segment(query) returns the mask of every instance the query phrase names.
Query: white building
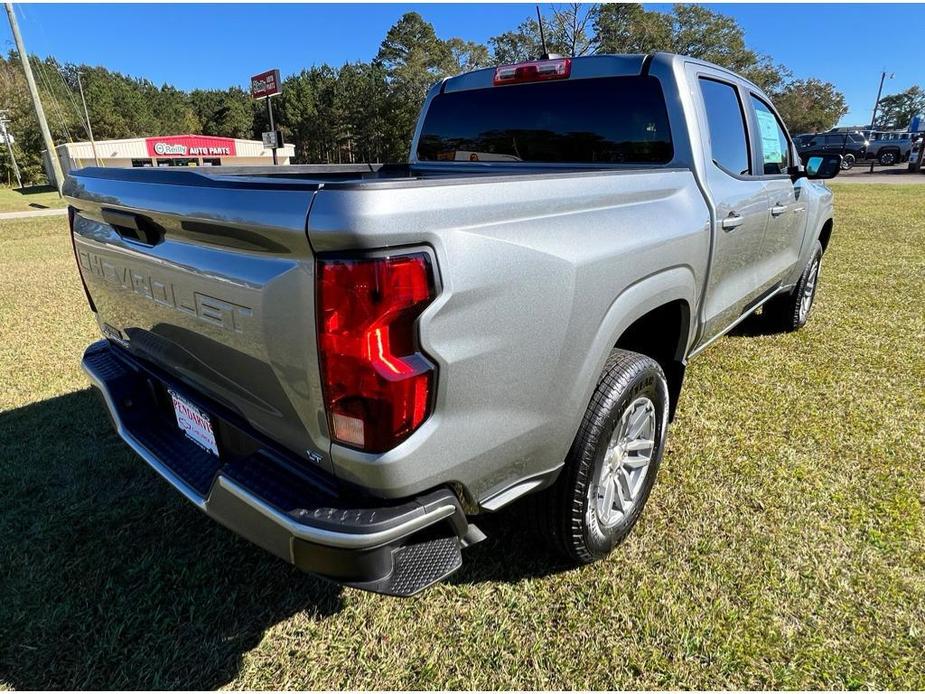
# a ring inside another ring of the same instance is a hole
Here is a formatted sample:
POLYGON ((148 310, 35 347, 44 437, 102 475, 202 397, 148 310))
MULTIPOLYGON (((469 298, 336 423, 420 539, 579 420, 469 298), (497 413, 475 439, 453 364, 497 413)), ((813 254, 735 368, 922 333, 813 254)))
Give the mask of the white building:
MULTIPOLYGON (((261 141, 198 135, 177 135, 169 136, 96 141, 95 147, 89 142, 66 143, 56 147, 64 172, 90 166, 119 167, 200 166, 221 166, 272 165, 272 150, 264 147, 261 141)), ((279 165, 287 165, 294 156, 294 145, 286 145, 277 151, 279 165)))

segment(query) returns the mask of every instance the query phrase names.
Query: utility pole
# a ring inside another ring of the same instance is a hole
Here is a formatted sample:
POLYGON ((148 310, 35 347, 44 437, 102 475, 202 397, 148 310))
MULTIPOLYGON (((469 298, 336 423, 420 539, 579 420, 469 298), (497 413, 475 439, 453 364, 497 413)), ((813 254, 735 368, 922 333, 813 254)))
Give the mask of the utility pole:
MULTIPOLYGON (((884 81, 887 75, 886 71, 881 71, 881 78, 875 102, 872 113, 868 138, 872 138, 874 130, 876 129, 876 118, 883 87, 884 81)), ((869 173, 873 174, 875 160, 871 159, 869 173)), ((895 73, 891 73, 889 77, 891 80, 895 73)))
POLYGON ((23 187, 19 168, 15 158, 7 127, 8 123, 6 115, 7 111, 0 111, 0 131, 7 146, 13 169, 19 188, 22 189, 23 187))
MULTIPOLYGON (((884 81, 887 77, 887 73, 882 70, 881 78, 872 114, 870 127, 872 131, 876 128, 876 117, 882 92, 884 81)), ((888 78, 892 79, 895 73, 891 73, 888 78)))
POLYGON ((76 70, 78 85, 86 120, 87 130, 90 140, 95 162, 99 167, 101 164, 98 156, 87 106, 81 80, 81 74, 79 70, 76 70))
POLYGON ((51 169, 51 182, 58 191, 60 197, 64 180, 56 150, 49 129, 28 58, 15 14, 13 3, 7 2, 5 4, 11 28, 30 92, 43 139, 46 148, 51 169))

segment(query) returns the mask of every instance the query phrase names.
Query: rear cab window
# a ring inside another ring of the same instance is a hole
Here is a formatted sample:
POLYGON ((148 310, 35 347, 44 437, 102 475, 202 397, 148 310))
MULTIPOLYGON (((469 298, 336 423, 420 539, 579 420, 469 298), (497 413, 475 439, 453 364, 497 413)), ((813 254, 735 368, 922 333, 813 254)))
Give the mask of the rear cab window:
POLYGON ((449 161, 572 164, 605 164, 662 165, 671 161, 674 155, 665 98, 658 79, 648 76, 601 77, 499 86, 439 94, 433 98, 426 113, 417 147, 417 159, 422 162, 445 162, 449 161))

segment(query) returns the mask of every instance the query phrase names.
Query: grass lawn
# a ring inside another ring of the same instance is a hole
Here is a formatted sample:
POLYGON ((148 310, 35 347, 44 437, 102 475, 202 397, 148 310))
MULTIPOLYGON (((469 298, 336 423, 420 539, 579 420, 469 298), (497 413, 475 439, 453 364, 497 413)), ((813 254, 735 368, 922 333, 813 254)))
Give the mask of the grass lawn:
POLYGON ((451 580, 407 601, 337 587, 298 572, 200 515, 120 443, 78 369, 79 355, 97 333, 79 285, 63 217, 0 222, 0 687, 17 688, 718 688, 925 688, 925 206, 919 186, 836 186, 837 218, 816 304, 808 326, 797 334, 748 336, 747 328, 723 339, 692 362, 657 484, 637 529, 606 563, 567 571, 530 538, 511 511, 481 523, 490 539, 464 553, 466 564, 451 580))
POLYGON ((44 186, 28 189, 24 193, 18 189, 4 188, 0 187, 0 212, 29 211, 44 209, 66 207, 67 203, 52 189, 44 186))

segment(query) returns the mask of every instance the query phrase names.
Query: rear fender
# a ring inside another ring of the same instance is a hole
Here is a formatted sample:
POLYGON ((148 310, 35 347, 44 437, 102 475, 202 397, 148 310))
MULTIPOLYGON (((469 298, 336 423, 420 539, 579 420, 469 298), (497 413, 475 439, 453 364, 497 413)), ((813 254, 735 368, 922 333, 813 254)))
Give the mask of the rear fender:
MULTIPOLYGON (((685 301, 691 309, 691 315, 695 317, 699 298, 695 276, 690 266, 675 266, 647 277, 627 287, 611 304, 589 349, 569 398, 574 433, 577 431, 584 413, 596 387, 608 356, 626 329, 645 314, 668 303, 679 300, 685 301)), ((688 350, 696 332, 696 320, 688 320, 687 332, 676 351, 676 359, 681 362, 685 361, 688 350)))

